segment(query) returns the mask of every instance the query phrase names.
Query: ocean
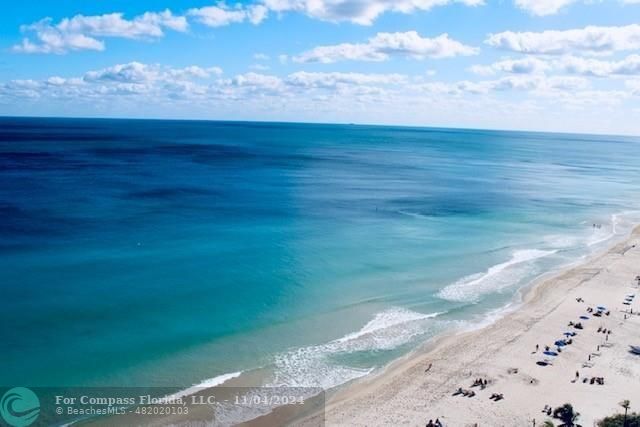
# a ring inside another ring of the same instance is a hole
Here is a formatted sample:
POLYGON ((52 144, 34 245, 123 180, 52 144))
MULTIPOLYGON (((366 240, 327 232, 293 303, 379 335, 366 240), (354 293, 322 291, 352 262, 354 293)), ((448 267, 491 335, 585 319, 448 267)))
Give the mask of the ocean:
POLYGON ((517 302, 519 291, 535 278, 601 250, 640 221, 640 140, 630 137, 382 126, 186 121, 27 118, 0 118, 0 341, 2 345, 0 386, 139 386, 184 389, 196 384, 219 384, 230 378, 258 372, 259 384, 332 388, 373 372, 443 332, 486 323, 517 302))

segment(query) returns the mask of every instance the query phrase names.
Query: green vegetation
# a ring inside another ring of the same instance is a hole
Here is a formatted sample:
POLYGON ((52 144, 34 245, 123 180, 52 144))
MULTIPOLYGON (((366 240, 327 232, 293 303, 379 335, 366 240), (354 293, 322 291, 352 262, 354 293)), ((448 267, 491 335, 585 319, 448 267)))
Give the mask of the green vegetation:
POLYGON ((624 414, 619 414, 607 417, 598 423, 598 427, 640 427, 640 413, 632 413, 628 414, 625 426, 625 418, 624 414))
POLYGON ((553 412, 553 417, 559 419, 563 422, 562 426, 570 427, 575 426, 575 421, 579 418, 580 414, 574 411, 573 405, 566 403, 560 407, 556 408, 553 412))
MULTIPOLYGON (((640 427, 640 413, 630 413, 628 412, 631 406, 630 400, 625 400, 619 403, 624 410, 624 414, 616 414, 605 418, 597 423, 597 427, 640 427)), ((571 404, 567 403, 554 409, 552 416, 554 419, 558 419, 562 421, 559 427, 568 427, 577 426, 576 422, 580 415, 578 412, 576 412, 571 404)), ((548 420, 543 423, 541 427, 554 427, 553 421, 548 420)))
POLYGON ((624 414, 617 414, 606 418, 598 422, 598 427, 640 427, 640 414, 636 413, 627 414, 630 407, 630 400, 625 400, 620 403, 620 407, 624 408, 624 414))

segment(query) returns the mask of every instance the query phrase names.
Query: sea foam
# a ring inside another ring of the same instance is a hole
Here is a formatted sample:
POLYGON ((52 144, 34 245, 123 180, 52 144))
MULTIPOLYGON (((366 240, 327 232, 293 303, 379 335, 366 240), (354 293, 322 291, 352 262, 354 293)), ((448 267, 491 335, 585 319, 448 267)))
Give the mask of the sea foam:
POLYGON ((285 385, 295 387, 318 387, 329 389, 370 373, 375 368, 364 368, 349 366, 333 361, 336 357, 362 352, 391 350, 407 343, 415 337, 428 331, 428 326, 425 322, 438 316, 443 313, 433 313, 425 314, 402 308, 391 308, 377 314, 359 330, 324 344, 299 348, 276 356, 274 378, 271 385, 285 385))
POLYGON ((532 272, 533 264, 535 260, 554 254, 557 250, 524 249, 514 251, 510 259, 507 261, 493 266, 484 272, 474 274, 467 276, 444 288, 436 295, 441 298, 452 301, 465 302, 475 302, 483 295, 499 291, 517 283, 524 277, 532 272))
POLYGON ((224 374, 211 378, 205 380, 199 383, 171 395, 166 396, 161 399, 162 400, 169 402, 198 393, 204 389, 215 387, 222 385, 228 381, 238 377, 242 374, 242 370, 238 372, 224 374))

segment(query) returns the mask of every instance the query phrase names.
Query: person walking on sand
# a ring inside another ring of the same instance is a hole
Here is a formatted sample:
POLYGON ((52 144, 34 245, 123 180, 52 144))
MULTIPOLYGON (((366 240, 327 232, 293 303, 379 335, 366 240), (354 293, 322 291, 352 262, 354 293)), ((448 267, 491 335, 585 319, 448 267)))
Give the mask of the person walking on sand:
POLYGON ((576 380, 576 381, 578 380, 580 376, 578 371, 577 370, 575 374, 576 380))

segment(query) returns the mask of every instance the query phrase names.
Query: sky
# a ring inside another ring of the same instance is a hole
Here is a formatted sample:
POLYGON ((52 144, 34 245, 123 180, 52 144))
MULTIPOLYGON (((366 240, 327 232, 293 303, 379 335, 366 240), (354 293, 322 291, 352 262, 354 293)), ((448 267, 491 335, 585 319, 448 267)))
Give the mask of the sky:
POLYGON ((640 135, 640 0, 249 0, 240 2, 195 0, 23 0, 4 5, 0 19, 0 115, 21 116, 120 117, 385 124, 623 134, 640 135))

